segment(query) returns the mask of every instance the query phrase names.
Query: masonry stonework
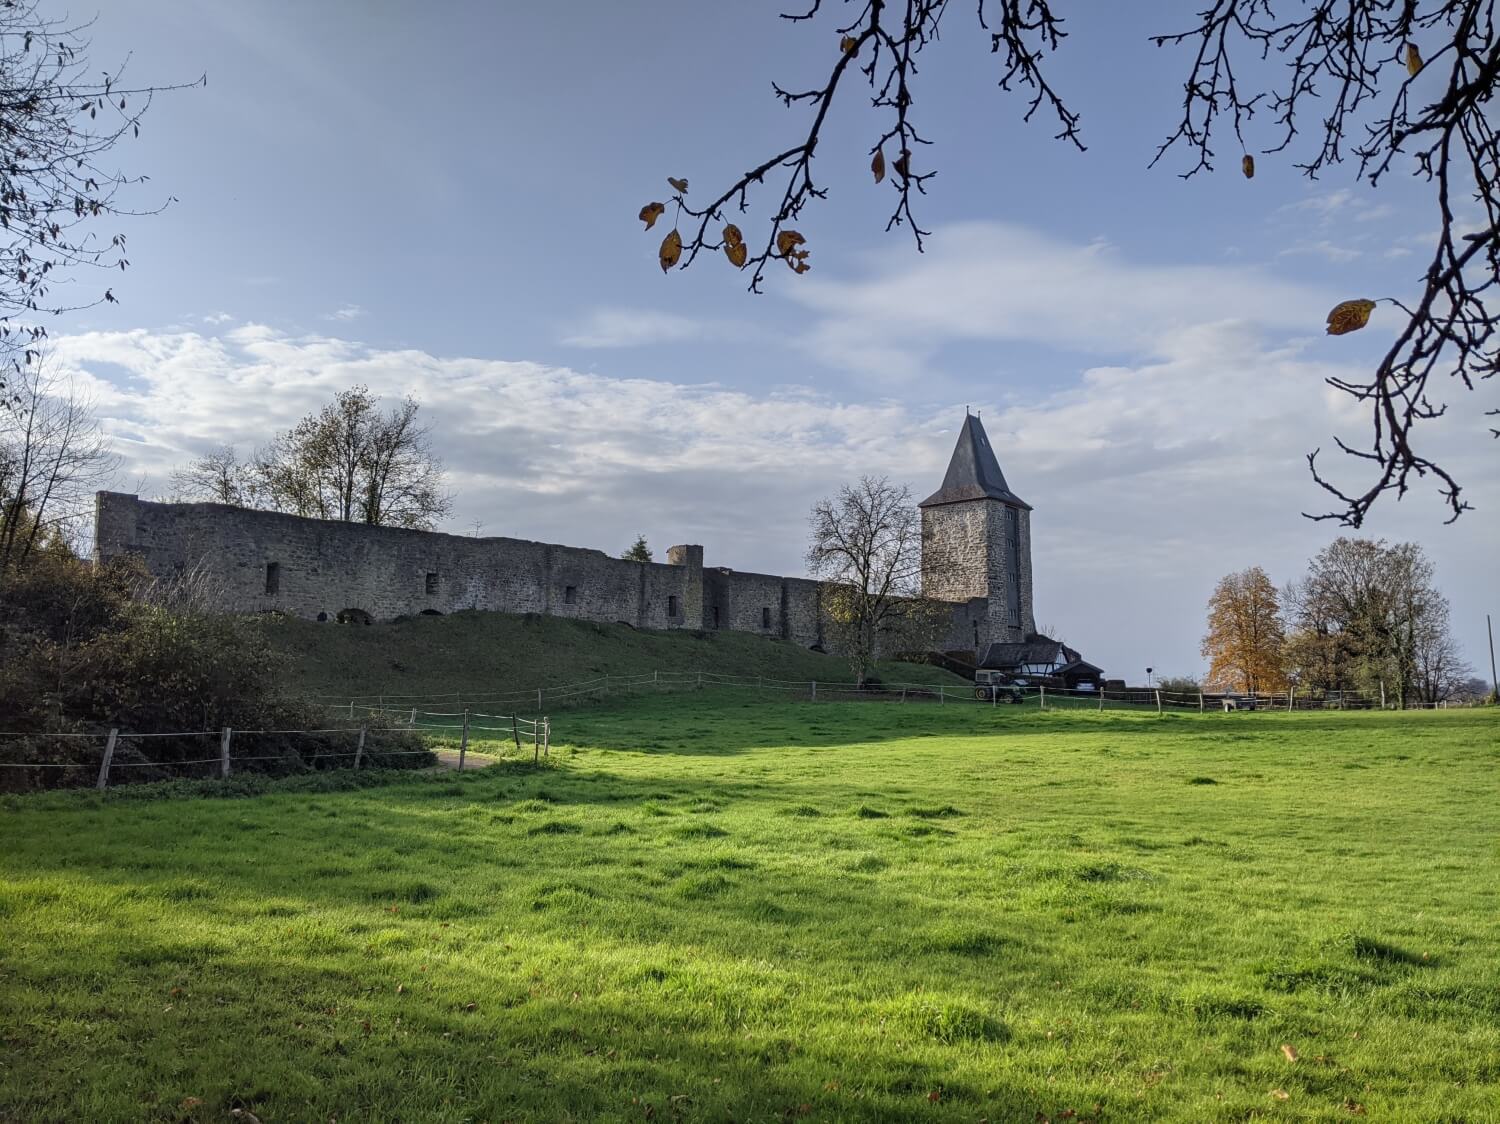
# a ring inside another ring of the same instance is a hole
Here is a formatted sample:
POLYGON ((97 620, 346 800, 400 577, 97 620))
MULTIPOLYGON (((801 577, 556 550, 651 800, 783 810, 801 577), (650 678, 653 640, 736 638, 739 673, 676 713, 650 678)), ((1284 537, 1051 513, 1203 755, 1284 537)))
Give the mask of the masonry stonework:
MULTIPOLYGON (((275 611, 331 621, 348 609, 381 620, 470 609, 555 615, 655 629, 731 629, 822 648, 826 632, 819 582, 705 566, 702 545, 671 546, 665 564, 626 561, 595 550, 500 537, 479 538, 313 519, 210 503, 153 503, 124 493, 100 492, 97 497, 95 558, 101 561, 132 554, 160 578, 196 571, 217 585, 230 611, 275 611)), ((1034 632, 1031 583, 1029 507, 1009 493, 977 417, 967 418, 942 490, 922 503, 923 593, 952 607, 945 650, 974 649, 1034 632)))

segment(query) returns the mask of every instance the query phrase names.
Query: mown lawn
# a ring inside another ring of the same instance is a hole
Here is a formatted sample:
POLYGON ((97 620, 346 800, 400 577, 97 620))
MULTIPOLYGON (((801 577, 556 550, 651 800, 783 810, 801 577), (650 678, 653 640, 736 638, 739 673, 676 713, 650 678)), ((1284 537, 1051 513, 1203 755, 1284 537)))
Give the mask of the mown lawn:
POLYGON ((1495 1121, 1500 1113, 1500 714, 1125 715, 927 705, 790 703, 708 692, 628 701, 556 717, 553 764, 404 778, 350 792, 278 791, 248 799, 43 796, 0 803, 0 1120, 226 1120, 239 1107, 265 1121, 852 1120, 1330 1120, 1495 1121))

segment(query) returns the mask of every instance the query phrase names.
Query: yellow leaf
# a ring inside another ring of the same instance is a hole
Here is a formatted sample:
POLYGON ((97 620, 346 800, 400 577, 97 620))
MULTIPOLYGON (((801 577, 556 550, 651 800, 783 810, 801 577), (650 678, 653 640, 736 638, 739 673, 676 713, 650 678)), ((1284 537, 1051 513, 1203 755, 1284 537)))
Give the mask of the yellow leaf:
POLYGON ((645 228, 649 230, 653 226, 655 221, 664 214, 665 208, 661 202, 651 202, 641 209, 638 216, 645 224, 645 228))
POLYGON ((872 160, 871 169, 874 179, 877 184, 883 181, 886 172, 883 150, 877 149, 872 160))
POLYGON ((748 249, 742 241, 731 244, 725 243, 724 251, 729 261, 738 268, 743 268, 747 261, 748 249))
POLYGON ((680 258, 682 250, 682 242, 678 231, 674 229, 666 235, 659 249, 659 258, 662 270, 666 272, 676 265, 680 258))
POLYGON ((685 179, 680 179, 672 177, 668 177, 668 182, 678 193, 686 193, 688 190, 688 181, 685 179))
POLYGON ((1283 1089, 1278 1088, 1270 1091, 1269 1096, 1279 1101, 1285 1101, 1290 1098, 1290 1094, 1283 1089))
POLYGON ((1245 178, 1252 179, 1255 173, 1255 165, 1254 156, 1247 154, 1242 157, 1242 168, 1245 178))
POLYGON ((722 239, 726 246, 735 246, 740 245, 743 241, 741 232, 735 224, 730 223, 725 226, 722 239))
POLYGON ((1414 77, 1420 72, 1424 65, 1418 47, 1413 43, 1407 43, 1405 61, 1409 75, 1414 77))
POLYGON ((1366 299, 1355 299, 1340 303, 1329 312, 1327 319, 1327 335, 1341 335, 1366 327, 1370 316, 1376 306, 1376 302, 1366 299))
POLYGON ((840 46, 841 52, 847 55, 853 52, 858 47, 858 41, 853 37, 845 35, 840 42, 840 46))
POLYGON ((789 229, 784 229, 777 234, 777 249, 785 257, 798 245, 804 244, 806 240, 799 232, 789 229))
POLYGON ((1289 1044, 1282 1044, 1281 1051, 1288 1061, 1295 1063, 1299 1058, 1299 1053, 1293 1045, 1289 1044))

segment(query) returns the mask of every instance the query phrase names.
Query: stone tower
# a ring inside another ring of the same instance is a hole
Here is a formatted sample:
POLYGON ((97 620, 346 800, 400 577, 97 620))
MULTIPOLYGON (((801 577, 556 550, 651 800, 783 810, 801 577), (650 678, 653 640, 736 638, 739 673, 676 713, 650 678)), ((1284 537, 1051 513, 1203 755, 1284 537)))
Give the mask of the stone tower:
POLYGON ((992 642, 1019 642, 1034 633, 1029 517, 1032 508, 1009 490, 979 416, 967 414, 941 488, 920 503, 922 527, 922 580, 924 596, 953 603, 984 597, 986 603, 976 647, 992 642))

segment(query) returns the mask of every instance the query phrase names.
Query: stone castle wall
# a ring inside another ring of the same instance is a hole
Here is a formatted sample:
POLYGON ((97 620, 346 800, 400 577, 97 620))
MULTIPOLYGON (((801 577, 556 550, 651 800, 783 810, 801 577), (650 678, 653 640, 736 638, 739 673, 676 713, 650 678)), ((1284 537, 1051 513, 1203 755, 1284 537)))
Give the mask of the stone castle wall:
POLYGON ((211 503, 161 504, 123 493, 101 492, 97 498, 95 558, 102 560, 128 554, 139 557, 151 573, 164 578, 197 568, 221 589, 226 609, 251 612, 274 610, 308 618, 334 619, 344 609, 362 610, 375 619, 473 609, 615 621, 653 629, 731 629, 783 639, 809 647, 824 643, 818 582, 705 567, 701 545, 671 546, 665 564, 626 561, 594 550, 499 537, 478 538, 313 519, 211 503))

